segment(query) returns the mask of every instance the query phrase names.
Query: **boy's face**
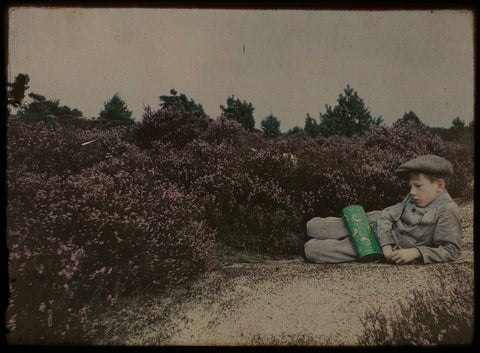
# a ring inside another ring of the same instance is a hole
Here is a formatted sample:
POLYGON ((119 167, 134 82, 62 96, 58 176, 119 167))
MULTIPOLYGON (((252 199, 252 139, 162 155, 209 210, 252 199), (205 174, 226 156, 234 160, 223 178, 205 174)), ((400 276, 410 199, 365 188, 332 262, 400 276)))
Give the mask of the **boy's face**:
POLYGON ((416 205, 420 207, 425 207, 435 199, 438 195, 444 191, 444 189, 438 180, 433 182, 422 173, 411 173, 409 179, 410 188, 410 193, 416 205))

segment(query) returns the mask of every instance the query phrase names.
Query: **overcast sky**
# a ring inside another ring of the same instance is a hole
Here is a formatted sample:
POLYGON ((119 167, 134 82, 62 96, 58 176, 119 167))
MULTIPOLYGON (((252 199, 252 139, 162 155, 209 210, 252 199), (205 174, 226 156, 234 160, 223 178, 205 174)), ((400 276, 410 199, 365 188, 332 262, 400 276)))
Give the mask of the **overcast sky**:
POLYGON ((232 95, 253 104, 256 128, 270 112, 280 120, 282 132, 296 126, 303 127, 307 112, 318 120, 319 112, 324 113, 326 104, 334 106, 347 84, 354 88, 375 117, 381 115, 388 125, 412 109, 427 125, 448 127, 456 116, 468 122, 473 119, 474 93, 473 13, 465 10, 401 10, 382 11, 272 10, 63 8, 17 7, 9 10, 9 49, 8 79, 10 83, 18 73, 27 73, 30 78, 30 92, 40 93, 50 99, 60 99, 60 104, 81 110, 85 116, 98 116, 104 102, 118 92, 138 120, 142 117, 144 104, 157 109, 160 95, 168 94, 172 88, 201 104, 213 119, 220 115, 220 104, 225 105, 227 97, 232 95))

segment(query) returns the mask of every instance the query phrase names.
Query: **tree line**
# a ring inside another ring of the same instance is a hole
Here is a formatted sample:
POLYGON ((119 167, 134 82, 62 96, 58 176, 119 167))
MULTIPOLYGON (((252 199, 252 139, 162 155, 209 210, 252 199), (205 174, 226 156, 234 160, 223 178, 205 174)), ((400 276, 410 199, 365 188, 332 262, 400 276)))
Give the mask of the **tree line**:
MULTIPOLYGON (((48 123, 64 123, 89 128, 106 129, 118 126, 135 124, 135 120, 125 101, 120 96, 118 92, 111 98, 104 102, 104 106, 96 120, 79 119, 83 116, 82 111, 64 106, 60 106, 59 100, 47 100, 45 96, 35 93, 27 94, 33 100, 30 104, 25 104, 25 96, 30 79, 28 74, 19 73, 13 83, 7 83, 7 115, 24 120, 44 120, 48 123), (10 107, 16 108, 16 115, 12 114, 10 107)), ((266 138, 274 138, 284 135, 303 133, 311 137, 340 135, 346 137, 361 136, 373 126, 380 126, 383 122, 382 116, 373 117, 364 101, 353 88, 348 85, 339 96, 334 107, 325 104, 325 113, 319 113, 318 121, 307 112, 303 129, 297 125, 283 134, 280 130, 280 120, 272 114, 264 118, 260 123, 261 130, 266 138)), ((468 124, 458 116, 453 119, 449 128, 431 127, 422 122, 414 111, 405 112, 397 121, 403 121, 413 128, 423 129, 440 136, 443 140, 457 140, 467 143, 473 143, 473 120, 468 124)), ((252 103, 242 100, 232 95, 227 98, 226 105, 220 105, 221 115, 227 119, 239 122, 246 131, 255 131, 254 109, 252 103)), ((184 93, 179 94, 175 89, 170 89, 170 95, 159 95, 160 109, 180 108, 190 114, 194 114, 200 119, 211 119, 205 112, 202 105, 189 98, 184 93)))

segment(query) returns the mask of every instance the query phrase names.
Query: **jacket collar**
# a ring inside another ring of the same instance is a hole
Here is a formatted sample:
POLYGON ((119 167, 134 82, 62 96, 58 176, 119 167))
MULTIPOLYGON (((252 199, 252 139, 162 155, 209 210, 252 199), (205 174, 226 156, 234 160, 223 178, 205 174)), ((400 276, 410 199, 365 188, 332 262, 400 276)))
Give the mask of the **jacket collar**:
POLYGON ((414 205, 418 208, 422 208, 427 209, 434 208, 438 207, 439 204, 444 203, 451 201, 452 201, 452 199, 447 190, 445 190, 440 194, 431 202, 427 206, 423 207, 416 206, 411 195, 409 193, 407 196, 407 203, 414 205))
POLYGON ((446 203, 450 201, 452 201, 452 199, 447 190, 445 190, 435 198, 431 203, 426 206, 426 208, 435 208, 442 203, 446 203))

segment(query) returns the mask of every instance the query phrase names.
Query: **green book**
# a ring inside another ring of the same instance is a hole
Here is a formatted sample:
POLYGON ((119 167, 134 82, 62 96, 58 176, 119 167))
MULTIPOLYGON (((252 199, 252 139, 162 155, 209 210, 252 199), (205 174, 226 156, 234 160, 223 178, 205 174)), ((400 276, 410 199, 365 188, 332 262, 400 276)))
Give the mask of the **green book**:
POLYGON ((342 211, 343 217, 358 255, 361 262, 370 262, 378 260, 382 258, 383 254, 375 235, 371 227, 366 214, 362 206, 356 205, 346 206, 342 211))

